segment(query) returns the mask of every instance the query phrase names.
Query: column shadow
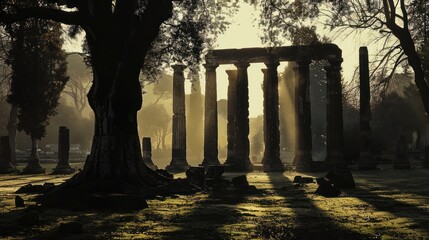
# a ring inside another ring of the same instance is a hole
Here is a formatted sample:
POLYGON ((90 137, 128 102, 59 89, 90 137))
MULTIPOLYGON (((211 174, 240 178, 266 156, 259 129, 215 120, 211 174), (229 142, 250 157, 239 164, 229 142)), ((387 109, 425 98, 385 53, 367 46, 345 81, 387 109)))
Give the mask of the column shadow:
POLYGON ((374 207, 378 211, 382 211, 387 212, 397 217, 403 218, 407 218, 413 222, 412 229, 420 229, 426 233, 429 237, 429 230, 427 227, 429 224, 429 214, 428 210, 423 209, 415 205, 397 200, 389 197, 383 196, 373 192, 369 189, 371 185, 367 185, 363 184, 365 185, 357 186, 355 190, 350 190, 344 191, 349 195, 359 199, 369 204, 374 207), (367 186, 368 188, 364 187, 367 186))
POLYGON ((211 239, 215 240, 228 239, 241 239, 244 237, 239 233, 235 233, 235 229, 220 229, 227 225, 239 223, 241 221, 243 214, 238 208, 239 204, 246 202, 247 198, 247 195, 237 194, 233 189, 209 193, 207 198, 197 201, 190 211, 184 215, 180 215, 178 214, 169 220, 169 224, 173 223, 176 230, 162 233, 162 239, 211 239))
MULTIPOLYGON (((290 231, 288 239, 374 239, 375 236, 367 235, 358 232, 341 226, 338 222, 328 215, 322 210, 315 205, 313 201, 306 196, 302 189, 296 188, 290 180, 281 173, 267 173, 275 194, 283 197, 286 204, 294 213, 294 224, 290 229, 280 228, 274 229, 270 232, 277 230, 285 230, 290 231)), ((273 236, 262 236, 265 238, 270 238, 273 236)), ((285 235, 282 233, 276 233, 280 236, 285 235)))

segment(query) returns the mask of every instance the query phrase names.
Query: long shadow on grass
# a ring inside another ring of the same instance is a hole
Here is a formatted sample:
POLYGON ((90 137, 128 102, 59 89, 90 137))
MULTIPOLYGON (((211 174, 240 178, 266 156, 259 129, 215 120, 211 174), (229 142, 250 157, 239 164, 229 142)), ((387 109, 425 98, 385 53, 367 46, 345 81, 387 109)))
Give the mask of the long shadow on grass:
POLYGON ((384 186, 381 190, 391 190, 393 189, 404 193, 413 194, 425 197, 429 197, 429 171, 424 169, 413 169, 409 170, 387 170, 383 171, 383 176, 381 179, 380 176, 379 171, 363 172, 358 172, 354 173, 360 178, 364 178, 366 181, 363 182, 358 179, 358 185, 361 184, 373 183, 384 186))
POLYGON ((283 226, 276 226, 269 223, 264 226, 269 228, 270 224, 272 229, 266 229, 261 233, 263 238, 275 238, 298 239, 376 239, 372 236, 364 235, 355 231, 345 228, 339 224, 322 210, 315 205, 312 200, 307 197, 303 189, 295 188, 291 181, 281 173, 268 173, 269 179, 274 189, 275 194, 284 197, 284 199, 289 208, 291 208, 295 215, 293 220, 294 224, 288 227, 285 227, 286 222, 283 221, 283 226))
POLYGON ((246 201, 246 196, 241 194, 236 193, 231 189, 207 194, 202 194, 199 196, 190 196, 190 201, 188 201, 186 208, 188 208, 189 212, 182 214, 178 213, 168 220, 168 224, 172 226, 176 230, 162 233, 163 239, 217 239, 215 240, 240 238, 240 233, 236 233, 240 230, 243 234, 243 229, 226 229, 222 230, 221 228, 231 224, 239 223, 242 218, 242 214, 238 208, 237 210, 237 205, 246 201))
POLYGON ((429 224, 429 216, 427 210, 422 209, 415 205, 400 201, 394 199, 394 196, 390 197, 380 195, 376 192, 369 190, 370 185, 362 185, 364 186, 359 186, 355 189, 346 191, 349 195, 359 199, 371 205, 379 211, 384 211, 390 213, 395 216, 409 219, 411 221, 415 224, 412 228, 417 228, 422 230, 429 235, 429 230, 427 227, 429 224))

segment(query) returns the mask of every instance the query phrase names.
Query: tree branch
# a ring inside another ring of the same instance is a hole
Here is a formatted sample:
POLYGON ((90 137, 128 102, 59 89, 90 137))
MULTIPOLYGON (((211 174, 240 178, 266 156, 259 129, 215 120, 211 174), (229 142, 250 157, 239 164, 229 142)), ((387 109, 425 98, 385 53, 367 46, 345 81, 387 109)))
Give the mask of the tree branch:
POLYGON ((69 12, 51 8, 41 7, 29 7, 25 8, 16 8, 16 13, 5 13, 3 12, 0 16, 0 22, 7 24, 13 23, 19 21, 25 20, 29 18, 36 18, 48 20, 51 20, 65 24, 72 25, 82 25, 84 22, 84 18, 79 11, 69 12))

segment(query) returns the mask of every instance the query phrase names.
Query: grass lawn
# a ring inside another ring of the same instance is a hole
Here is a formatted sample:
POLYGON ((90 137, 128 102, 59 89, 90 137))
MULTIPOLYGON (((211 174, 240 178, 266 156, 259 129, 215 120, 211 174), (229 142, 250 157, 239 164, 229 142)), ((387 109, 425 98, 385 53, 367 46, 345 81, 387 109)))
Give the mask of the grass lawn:
MULTIPOLYGON (((429 239, 429 170, 418 169, 406 170, 396 170, 389 169, 373 171, 353 171, 357 187, 343 192, 342 196, 337 198, 327 198, 313 194, 317 187, 315 183, 296 188, 291 182, 295 175, 304 175, 295 172, 275 173, 265 173, 259 172, 247 173, 248 182, 263 190, 259 194, 239 195, 232 192, 214 193, 201 193, 190 196, 178 196, 148 200, 149 208, 136 212, 125 212, 119 213, 90 211, 86 212, 76 212, 50 209, 40 213, 40 224, 26 226, 16 225, 14 220, 23 214, 24 210, 15 208, 14 204, 15 190, 28 183, 39 184, 46 182, 60 183, 70 176, 34 175, 0 175, 0 238, 13 239, 429 239), (59 224, 76 220, 83 224, 84 233, 75 235, 63 236, 58 233, 59 224)), ((30 201, 35 195, 21 195, 25 200, 30 201)), ((224 175, 228 179, 240 174, 228 174, 224 175)), ((312 176, 323 176, 323 172, 312 176)), ((183 173, 174 177, 184 177, 183 173)))

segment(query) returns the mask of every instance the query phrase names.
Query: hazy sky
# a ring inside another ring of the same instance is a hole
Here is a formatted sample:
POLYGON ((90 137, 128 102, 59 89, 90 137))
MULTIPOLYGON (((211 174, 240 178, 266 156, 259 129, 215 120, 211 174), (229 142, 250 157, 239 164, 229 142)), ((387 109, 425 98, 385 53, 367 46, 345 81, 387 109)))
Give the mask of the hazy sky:
MULTIPOLYGON (((246 4, 243 4, 239 11, 234 17, 230 28, 223 34, 218 37, 216 49, 235 48, 263 47, 260 37, 263 33, 258 28, 258 24, 257 20, 259 12, 255 11, 254 7, 246 4)), ((367 34, 356 34, 344 39, 338 38, 332 42, 336 44, 343 50, 343 57, 344 61, 342 64, 344 77, 347 82, 351 80, 356 67, 358 66, 359 48, 364 41, 369 39, 367 34)), ((266 65, 262 64, 251 64, 248 70, 249 80, 249 113, 252 118, 262 113, 263 109, 263 93, 261 87, 263 76, 261 70, 266 65)), ((222 65, 217 69, 218 99, 225 99, 227 95, 227 89, 228 83, 227 76, 225 72, 226 69, 235 69, 234 65, 222 65)), ((287 62, 282 62, 278 68, 278 72, 282 72, 287 62)), ((329 36, 335 34, 325 31, 320 34, 329 36)), ((376 50, 369 47, 370 54, 376 50)), ((317 28, 323 30, 323 25, 317 28)), ((204 90, 204 81, 202 81, 202 87, 204 90)), ((189 92, 190 86, 187 87, 189 92)))
MULTIPOLYGON (((218 37, 216 44, 216 49, 235 48, 263 47, 260 37, 262 33, 258 28, 258 20, 259 12, 252 6, 243 3, 239 11, 232 19, 232 23, 227 31, 218 37)), ((347 82, 351 80, 355 69, 358 65, 358 52, 360 46, 366 45, 365 42, 369 42, 370 36, 367 32, 362 34, 354 34, 346 38, 343 36, 337 37, 332 41, 342 49, 344 62, 342 64, 344 77, 347 82)), ((262 113, 263 109, 263 93, 261 87, 263 75, 261 69, 265 67, 264 64, 253 64, 248 68, 249 82, 249 113, 252 118, 262 113)), ((227 90, 228 82, 225 70, 230 69, 235 69, 234 65, 221 65, 217 70, 218 99, 225 99, 227 95, 227 90)), ((67 42, 67 51, 78 51, 81 41, 77 40, 72 42, 67 42)), ((327 31, 323 31, 323 27, 321 24, 318 28, 318 34, 329 36, 339 35, 327 31)), ((373 44, 368 46, 370 56, 377 51, 378 47, 373 44)), ((204 94, 204 72, 201 72, 201 79, 202 91, 204 94)), ((278 72, 282 72, 287 62, 282 62, 278 68, 278 72)), ((190 94, 190 81, 186 82, 186 92, 190 94)))

